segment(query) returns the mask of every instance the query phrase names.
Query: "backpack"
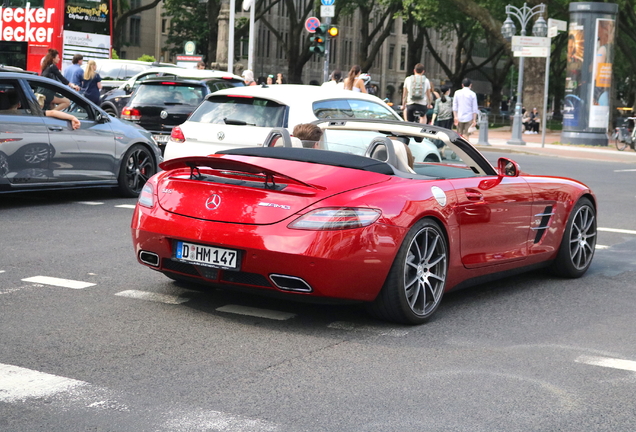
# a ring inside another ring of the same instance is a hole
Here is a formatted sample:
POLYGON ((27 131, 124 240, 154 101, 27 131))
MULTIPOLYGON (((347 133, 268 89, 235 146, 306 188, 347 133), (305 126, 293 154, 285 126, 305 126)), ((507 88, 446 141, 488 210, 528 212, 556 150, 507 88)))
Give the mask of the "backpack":
POLYGON ((420 75, 414 74, 409 91, 411 99, 415 100, 419 99, 423 99, 425 95, 425 86, 426 78, 424 75, 420 75))

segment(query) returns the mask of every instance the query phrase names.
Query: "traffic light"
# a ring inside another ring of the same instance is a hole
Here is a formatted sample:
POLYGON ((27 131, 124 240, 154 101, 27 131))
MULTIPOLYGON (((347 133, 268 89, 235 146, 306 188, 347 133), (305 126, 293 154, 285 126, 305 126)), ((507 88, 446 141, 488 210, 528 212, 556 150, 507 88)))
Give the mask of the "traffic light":
POLYGON ((314 37, 313 35, 310 40, 313 44, 313 46, 309 48, 311 52, 321 55, 325 53, 325 48, 326 36, 328 28, 327 25, 321 25, 315 29, 314 37))
POLYGON ((328 34, 331 38, 335 38, 339 35, 339 31, 338 27, 334 25, 330 25, 328 28, 327 32, 328 34))

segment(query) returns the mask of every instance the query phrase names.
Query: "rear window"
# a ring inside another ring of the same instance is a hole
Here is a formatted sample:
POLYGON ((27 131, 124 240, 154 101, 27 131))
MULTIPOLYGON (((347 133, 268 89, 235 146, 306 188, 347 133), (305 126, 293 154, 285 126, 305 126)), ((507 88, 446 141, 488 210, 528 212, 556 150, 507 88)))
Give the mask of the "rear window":
POLYGON ((233 79, 214 79, 206 81, 206 83, 211 93, 221 90, 234 87, 244 86, 244 82, 239 80, 233 79))
POLYGON ((224 124, 247 125, 262 127, 285 127, 286 109, 286 105, 282 105, 271 100, 249 97, 225 96, 214 96, 206 100, 194 111, 189 120, 195 122, 215 124, 224 124))
POLYGON ((156 105, 171 104, 178 104, 197 105, 203 100, 204 94, 204 88, 201 86, 175 85, 141 85, 133 97, 131 104, 137 105, 142 104, 156 105))
POLYGON ((371 101, 354 99, 334 99, 314 102, 313 107, 314 114, 318 119, 339 118, 374 119, 391 120, 401 120, 395 114, 385 107, 377 103, 371 101))

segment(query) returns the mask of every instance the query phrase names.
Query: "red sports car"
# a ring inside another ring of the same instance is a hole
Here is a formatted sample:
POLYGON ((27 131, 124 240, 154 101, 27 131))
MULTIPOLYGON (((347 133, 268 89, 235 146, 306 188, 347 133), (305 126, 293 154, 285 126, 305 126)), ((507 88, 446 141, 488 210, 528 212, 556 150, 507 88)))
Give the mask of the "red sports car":
POLYGON ((524 175, 514 161, 502 157, 495 168, 472 145, 450 130, 412 123, 365 120, 334 120, 315 123, 324 131, 321 139, 305 148, 284 129, 273 130, 264 147, 235 149, 208 156, 186 157, 163 162, 163 170, 145 184, 132 219, 133 244, 139 262, 173 279, 217 286, 250 288, 301 297, 327 298, 367 302, 370 312, 381 319, 410 324, 423 323, 435 312, 445 291, 548 265, 558 275, 573 278, 583 276, 592 261, 596 240, 596 199, 590 188, 579 182, 564 178, 524 175), (442 147, 443 163, 412 163, 408 144, 428 140, 442 147))

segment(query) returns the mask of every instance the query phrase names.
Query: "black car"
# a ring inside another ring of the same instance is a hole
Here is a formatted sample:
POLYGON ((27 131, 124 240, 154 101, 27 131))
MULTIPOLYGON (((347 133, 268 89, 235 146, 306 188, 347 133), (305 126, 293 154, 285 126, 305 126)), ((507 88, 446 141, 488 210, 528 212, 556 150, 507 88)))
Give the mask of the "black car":
POLYGON ((178 67, 152 67, 130 78, 117 88, 111 90, 100 97, 100 106, 107 112, 115 117, 119 117, 124 106, 127 106, 131 95, 141 83, 148 79, 156 77, 161 77, 166 80, 181 79, 190 79, 204 82, 211 92, 228 88, 240 86, 244 86, 244 80, 239 76, 231 74, 227 72, 208 70, 189 69, 178 67))
POLYGON ((50 79, 30 74, 1 72, 0 80, 0 193, 30 190, 57 189, 102 186, 118 187, 122 195, 130 197, 137 196, 150 176, 157 172, 159 164, 162 160, 161 151, 148 132, 134 125, 112 117, 70 88, 50 79), (71 103, 62 110, 74 116, 81 122, 79 129, 73 130, 69 121, 49 116, 54 114, 52 101, 67 99, 71 103))
POLYGON ((192 80, 174 79, 168 80, 158 77, 142 81, 131 96, 127 106, 122 109, 121 119, 132 121, 150 132, 163 151, 174 127, 183 123, 210 91, 205 82, 192 80))

